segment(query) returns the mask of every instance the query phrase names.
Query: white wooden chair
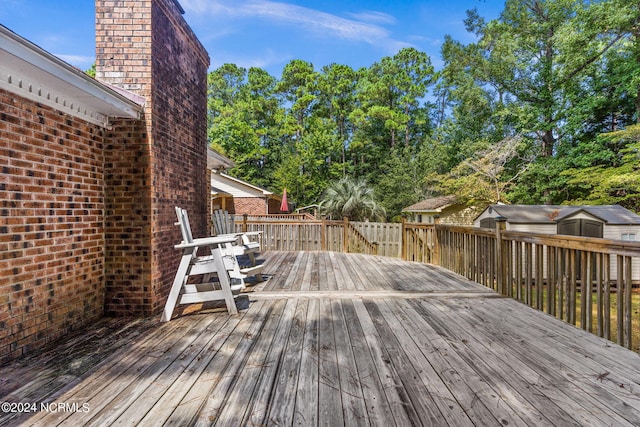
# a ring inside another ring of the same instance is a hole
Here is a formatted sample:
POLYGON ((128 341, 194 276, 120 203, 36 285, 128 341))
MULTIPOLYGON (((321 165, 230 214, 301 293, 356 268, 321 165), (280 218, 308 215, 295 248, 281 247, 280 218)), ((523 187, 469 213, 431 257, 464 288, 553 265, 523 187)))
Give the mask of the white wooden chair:
POLYGON ((215 210, 212 217, 214 228, 215 236, 233 235, 233 234, 238 236, 238 240, 236 244, 232 246, 233 252, 236 256, 241 256, 245 255, 249 258, 250 266, 255 266, 256 264, 255 256, 260 252, 260 243, 251 239, 252 237, 259 236, 262 232, 247 232, 237 233, 233 216, 226 211, 220 210, 215 210))
POLYGON ((241 233, 233 233, 217 235, 212 238, 202 239, 193 239, 187 212, 186 210, 176 206, 176 213, 183 238, 183 242, 202 241, 209 239, 217 238, 222 240, 217 245, 220 249, 224 260, 227 272, 231 280, 231 289, 236 292, 245 289, 245 279, 252 276, 259 282, 264 281, 262 273, 265 264, 257 264, 254 256, 260 248, 254 248, 249 250, 245 248, 239 250, 236 243, 240 237, 241 233), (250 266, 241 266, 238 261, 238 255, 249 255, 252 262, 250 266))
POLYGON ((183 241, 174 248, 182 250, 182 257, 166 302, 161 321, 165 322, 170 321, 176 304, 189 304, 220 300, 225 300, 227 309, 230 314, 238 314, 231 286, 231 278, 220 245, 230 244, 236 239, 231 236, 223 236, 199 239, 192 239, 190 226, 184 210, 176 208, 183 239, 183 241), (202 276, 203 283, 193 284, 189 283, 189 277, 202 276), (203 247, 206 251, 206 255, 199 256, 197 251, 203 247), (215 275, 218 279, 217 283, 209 281, 215 275))

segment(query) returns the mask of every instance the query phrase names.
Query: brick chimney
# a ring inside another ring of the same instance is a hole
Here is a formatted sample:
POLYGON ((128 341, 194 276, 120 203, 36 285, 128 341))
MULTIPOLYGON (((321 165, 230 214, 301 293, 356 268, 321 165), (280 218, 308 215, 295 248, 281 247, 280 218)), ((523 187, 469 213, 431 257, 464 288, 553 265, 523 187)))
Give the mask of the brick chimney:
POLYGON ((180 242, 180 234, 175 224, 175 205, 187 208, 195 237, 207 235, 209 182, 206 164, 206 115, 208 54, 183 18, 184 11, 176 0, 96 0, 96 79, 127 90, 145 98, 144 117, 142 121, 117 121, 107 135, 105 145, 105 224, 106 258, 105 267, 106 289, 105 311, 106 315, 152 315, 162 309, 177 267, 179 254, 173 246, 180 242))

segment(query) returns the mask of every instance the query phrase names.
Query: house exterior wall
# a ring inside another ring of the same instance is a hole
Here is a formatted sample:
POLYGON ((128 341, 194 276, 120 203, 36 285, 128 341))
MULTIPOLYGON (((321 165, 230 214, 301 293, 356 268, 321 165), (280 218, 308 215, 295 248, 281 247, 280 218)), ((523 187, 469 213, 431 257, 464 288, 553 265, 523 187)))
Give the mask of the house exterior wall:
POLYGON ((45 344, 103 315, 104 300, 105 256, 103 214, 105 207, 105 176, 103 168, 104 131, 99 127, 12 94, 0 89, 0 362, 19 356, 45 344))
MULTIPOLYGON (((640 226, 634 225, 610 225, 604 224, 603 237, 604 239, 621 240, 623 234, 635 234, 635 239, 636 241, 640 240, 640 226)), ((632 279, 635 281, 640 281, 640 259, 634 258, 632 261, 632 279)), ((617 279, 617 257, 611 257, 611 262, 612 278, 617 279)))
POLYGON ((143 118, 116 120, 106 129, 0 89, 0 363, 24 354, 105 315, 149 315, 159 312, 164 304, 181 255, 173 247, 181 238, 176 226, 174 205, 185 207, 189 212, 194 235, 207 235, 210 228, 209 201, 210 174, 206 167, 206 108, 208 55, 186 24, 175 0, 123 1, 96 0, 96 78, 142 95, 146 101, 143 118))
POLYGON ((233 212, 237 215, 264 215, 268 214, 267 209, 267 202, 264 198, 250 197, 233 197, 233 212))
POLYGON ((276 214, 291 213, 289 212, 285 212, 280 209, 281 205, 281 200, 275 199, 269 199, 268 202, 268 214, 276 214))
POLYGON ((113 194, 107 206, 107 248, 119 247, 116 256, 107 261, 117 267, 110 272, 106 292, 106 312, 110 315, 148 315, 156 313, 163 307, 181 255, 173 247, 180 239, 180 233, 175 224, 175 206, 181 206, 189 212, 194 235, 207 235, 209 228, 209 176, 206 166, 206 110, 208 54, 184 20, 174 0, 122 1, 96 0, 96 78, 146 97, 145 126, 132 129, 117 129, 112 135, 115 140, 108 178, 113 194))

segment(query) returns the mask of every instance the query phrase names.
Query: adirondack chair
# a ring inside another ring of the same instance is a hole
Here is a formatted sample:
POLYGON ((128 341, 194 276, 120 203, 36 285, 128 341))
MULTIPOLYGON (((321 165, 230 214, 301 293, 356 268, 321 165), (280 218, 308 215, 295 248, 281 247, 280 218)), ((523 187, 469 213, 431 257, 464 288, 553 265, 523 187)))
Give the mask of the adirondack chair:
POLYGON ((161 321, 165 322, 170 321, 176 304, 184 304, 199 303, 220 300, 224 300, 229 314, 238 314, 232 290, 228 264, 225 259, 220 245, 230 244, 236 239, 232 236, 222 236, 198 239, 193 239, 186 211, 176 207, 176 212, 184 241, 174 247, 183 251, 182 257, 166 302, 161 321), (203 283, 193 284, 189 283, 189 277, 202 276, 203 283), (205 249, 206 255, 198 255, 198 249, 205 249), (218 284, 210 281, 213 276, 217 276, 218 284))
MULTIPOLYGON (((257 281, 264 281, 262 273, 265 264, 257 264, 253 256, 259 248, 244 248, 239 251, 236 243, 243 233, 231 233, 214 236, 214 238, 219 238, 225 241, 217 244, 221 251, 225 264, 227 272, 231 280, 231 290, 238 291, 245 289, 245 280, 249 277, 254 276, 257 281), (243 254, 251 255, 252 266, 241 266, 237 257, 243 254)), ((194 241, 191 230, 187 212, 186 210, 176 206, 176 212, 184 242, 194 241)), ((194 239, 197 241, 207 239, 194 239)))
POLYGON ((260 246, 259 242, 250 240, 251 237, 259 236, 262 232, 249 232, 237 233, 234 218, 227 211, 217 210, 213 214, 213 220, 215 235, 217 236, 235 234, 239 236, 237 244, 232 246, 233 252, 236 256, 241 256, 246 255, 249 259, 251 267, 256 265, 255 255, 260 252, 260 246))

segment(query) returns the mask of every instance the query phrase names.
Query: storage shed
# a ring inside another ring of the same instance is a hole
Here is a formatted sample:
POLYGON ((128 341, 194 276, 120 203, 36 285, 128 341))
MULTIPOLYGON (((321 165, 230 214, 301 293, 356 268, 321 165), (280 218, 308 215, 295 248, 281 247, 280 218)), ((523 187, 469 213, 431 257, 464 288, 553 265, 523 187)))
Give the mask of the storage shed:
POLYGON ((491 205, 482 212, 474 221, 474 226, 485 228, 495 228, 495 218, 502 217, 506 219, 506 229, 509 230, 549 234, 558 234, 602 238, 616 240, 637 240, 640 236, 640 216, 619 205, 579 206, 544 205, 491 205))
POLYGON ((414 222, 432 224, 435 222, 435 217, 439 218, 440 223, 444 224, 465 225, 471 225, 482 208, 467 205, 459 202, 455 196, 439 196, 423 200, 403 209, 402 213, 406 215, 409 222, 414 222))
MULTIPOLYGON (((506 218, 506 229, 515 231, 548 234, 556 234, 631 241, 640 240, 640 216, 619 205, 582 206, 538 205, 491 205, 482 212, 474 221, 474 226, 484 228, 496 228, 496 218, 501 217, 506 218)), ((632 274, 634 281, 640 281, 640 260, 633 259, 632 274)), ((612 279, 616 279, 616 268, 617 260, 612 257, 611 262, 612 279)), ((546 253, 543 266, 546 273, 546 253)))

